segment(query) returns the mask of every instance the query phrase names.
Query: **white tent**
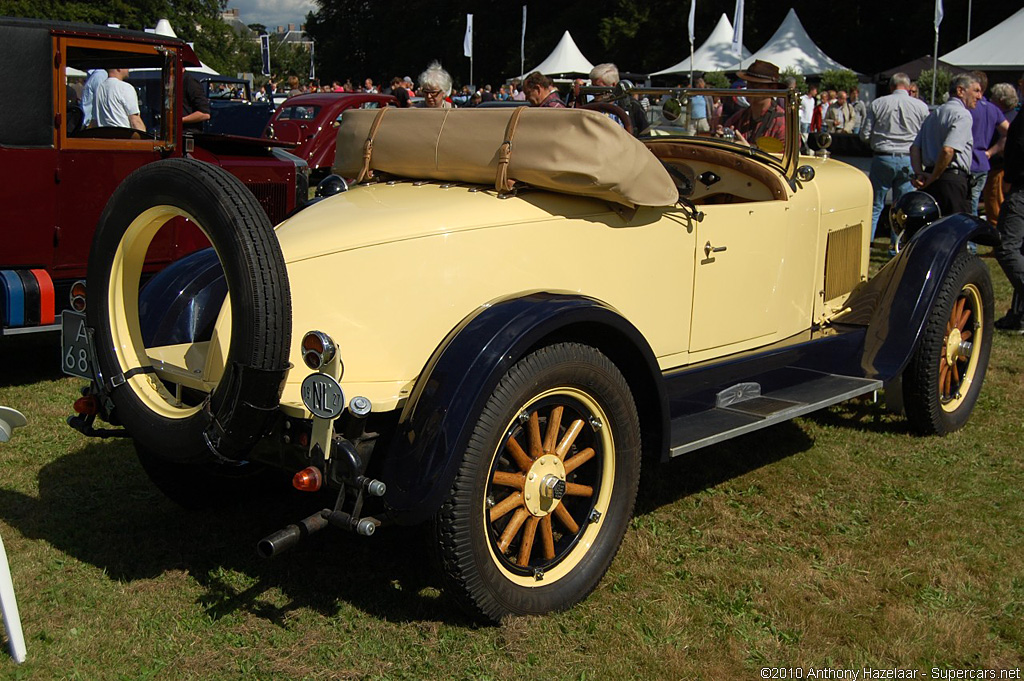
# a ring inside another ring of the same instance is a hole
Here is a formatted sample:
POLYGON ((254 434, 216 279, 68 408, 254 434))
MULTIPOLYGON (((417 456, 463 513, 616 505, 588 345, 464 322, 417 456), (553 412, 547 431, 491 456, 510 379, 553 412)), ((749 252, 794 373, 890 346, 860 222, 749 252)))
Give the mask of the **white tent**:
POLYGON ((567 29, 555 48, 544 61, 534 68, 527 71, 521 78, 532 72, 537 71, 545 75, 576 74, 587 76, 595 65, 585 58, 576 45, 567 29))
MULTIPOLYGON (((734 71, 740 68, 740 59, 733 53, 732 48, 733 27, 724 12, 714 29, 706 41, 693 52, 693 70, 701 72, 716 71, 734 71)), ((688 55, 684 60, 675 65, 649 75, 653 76, 671 74, 689 73, 691 69, 690 64, 691 59, 688 55)), ((742 59, 750 58, 751 52, 743 46, 742 51, 742 59)))
MULTIPOLYGON (((159 19, 154 29, 146 29, 146 31, 167 37, 178 37, 167 19, 159 19)), ((186 70, 193 73, 199 73, 211 75, 220 75, 219 73, 201 61, 199 67, 187 67, 186 70)), ((192 43, 189 43, 190 47, 194 47, 192 43)))
POLYGON ((1024 40, 1020 40, 1024 33, 1024 7, 1001 23, 962 46, 940 57, 941 60, 965 69, 996 70, 1019 69, 1024 66, 1024 40))
POLYGON ((743 61, 744 68, 748 67, 754 60, 758 59, 770 62, 778 66, 780 70, 791 68, 804 75, 819 75, 828 70, 841 69, 846 68, 826 55, 812 40, 797 16, 795 11, 791 8, 779 28, 761 49, 743 61))

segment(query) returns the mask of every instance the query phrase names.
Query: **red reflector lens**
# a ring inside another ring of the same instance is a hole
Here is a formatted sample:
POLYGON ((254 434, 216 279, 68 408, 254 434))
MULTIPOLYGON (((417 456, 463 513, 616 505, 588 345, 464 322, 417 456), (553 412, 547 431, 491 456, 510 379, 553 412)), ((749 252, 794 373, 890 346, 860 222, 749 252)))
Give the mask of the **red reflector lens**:
POLYGON ((306 335, 303 339, 302 346, 304 351, 313 351, 323 355, 325 349, 324 345, 323 338, 319 333, 311 332, 306 335))
POLYGON ((74 403, 73 408, 76 413, 82 415, 94 415, 98 413, 98 401, 94 395, 88 395, 78 398, 74 403))
POLYGON ((300 491, 314 492, 320 490, 322 483, 322 475, 319 469, 311 466, 304 469, 295 474, 293 478, 293 486, 300 491))

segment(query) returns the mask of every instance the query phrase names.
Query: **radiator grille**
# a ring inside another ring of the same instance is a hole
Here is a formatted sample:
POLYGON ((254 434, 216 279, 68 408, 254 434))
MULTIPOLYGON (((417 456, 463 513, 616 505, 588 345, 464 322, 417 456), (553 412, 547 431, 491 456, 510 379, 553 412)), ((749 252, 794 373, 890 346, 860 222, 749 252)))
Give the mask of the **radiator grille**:
POLYGON ((287 183, 269 182, 245 182, 246 186, 256 198, 268 216, 272 225, 276 225, 284 219, 287 214, 288 188, 287 183))
POLYGON ((828 301, 849 293, 860 282, 861 272, 862 242, 863 224, 858 224, 828 233, 825 262, 824 299, 828 301))

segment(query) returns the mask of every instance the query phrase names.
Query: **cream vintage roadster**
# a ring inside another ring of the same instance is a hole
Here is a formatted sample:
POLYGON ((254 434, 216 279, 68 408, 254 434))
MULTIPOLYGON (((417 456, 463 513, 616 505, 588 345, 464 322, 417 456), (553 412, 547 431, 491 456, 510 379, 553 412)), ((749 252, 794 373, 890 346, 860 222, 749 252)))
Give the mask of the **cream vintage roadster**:
POLYGON ((348 112, 339 130, 335 172, 355 182, 327 179, 322 197, 274 227, 242 184, 218 168, 184 158, 149 164, 124 180, 101 217, 89 264, 86 315, 65 315, 64 368, 91 381, 69 422, 87 435, 112 434, 97 418, 127 431, 152 482, 180 504, 198 508, 265 491, 274 471, 289 471, 297 488, 324 495, 324 510, 264 538, 257 550, 269 558, 328 525, 368 535, 391 523, 430 523, 447 592, 476 616, 487 620, 566 608, 585 598, 606 573, 630 523, 642 461, 648 465, 884 388, 887 399, 901 403, 912 426, 923 434, 944 434, 964 426, 980 392, 991 348, 993 299, 988 270, 964 246, 996 238, 987 224, 962 214, 937 219, 912 207, 899 213, 904 229, 900 254, 868 280, 871 193, 864 173, 830 158, 799 156, 795 94, 785 98, 787 138, 769 151, 721 138, 662 135, 634 138, 601 112, 574 109, 376 110, 348 112), (199 226, 212 245, 144 281, 146 250, 161 227, 182 219, 199 226))

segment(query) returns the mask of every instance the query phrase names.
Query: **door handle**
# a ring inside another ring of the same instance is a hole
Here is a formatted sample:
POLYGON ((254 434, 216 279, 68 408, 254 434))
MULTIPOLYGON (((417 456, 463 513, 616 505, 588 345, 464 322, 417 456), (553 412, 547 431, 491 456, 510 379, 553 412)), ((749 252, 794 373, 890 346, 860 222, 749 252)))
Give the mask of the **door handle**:
POLYGON ((727 250, 727 246, 718 246, 716 247, 712 246, 711 242, 707 241, 704 247, 706 257, 710 257, 711 253, 716 253, 723 252, 727 250))

